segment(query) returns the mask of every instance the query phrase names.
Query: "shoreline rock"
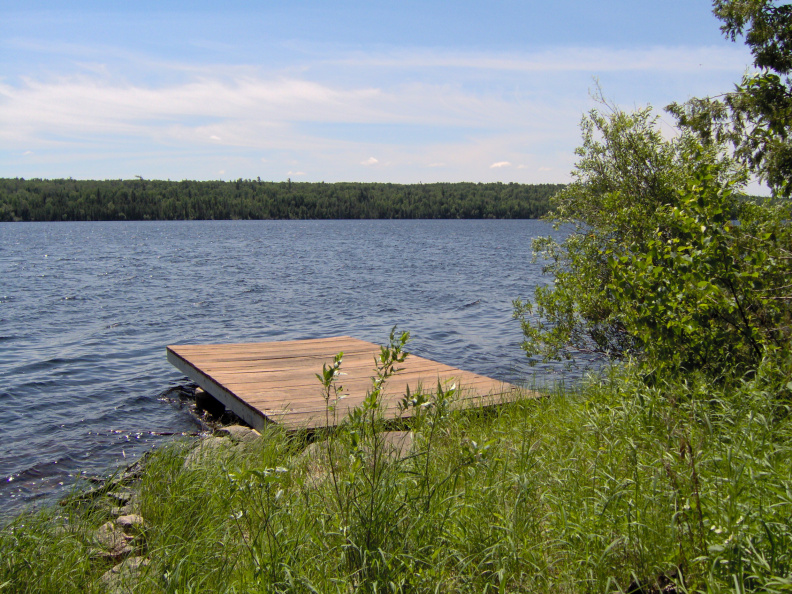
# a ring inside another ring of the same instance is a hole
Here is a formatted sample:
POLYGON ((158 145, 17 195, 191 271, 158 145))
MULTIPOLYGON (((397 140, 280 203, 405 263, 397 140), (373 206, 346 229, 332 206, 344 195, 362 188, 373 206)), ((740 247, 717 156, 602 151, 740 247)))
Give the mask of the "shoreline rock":
POLYGON ((113 594, 124 594, 134 592, 138 581, 151 560, 140 555, 126 559, 107 571, 101 576, 100 581, 107 589, 107 591, 113 594))

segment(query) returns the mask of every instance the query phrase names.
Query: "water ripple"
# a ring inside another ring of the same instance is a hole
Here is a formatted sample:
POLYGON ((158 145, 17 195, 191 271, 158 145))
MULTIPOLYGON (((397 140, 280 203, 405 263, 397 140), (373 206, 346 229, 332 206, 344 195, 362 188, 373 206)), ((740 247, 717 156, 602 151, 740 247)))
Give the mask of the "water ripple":
POLYGON ((0 278, 4 278, 0 302, 0 402, 6 416, 0 439, 0 515, 14 512, 33 502, 51 500, 81 476, 104 473, 137 457, 174 434, 195 434, 198 422, 180 397, 165 394, 187 380, 165 360, 166 344, 266 341, 323 337, 344 334, 381 344, 394 324, 413 333, 412 352, 505 381, 529 384, 535 371, 542 382, 568 377, 561 366, 546 365, 531 369, 519 348, 520 326, 511 316, 513 298, 530 296, 541 278, 541 264, 530 264, 530 238, 554 231, 539 221, 198 221, 194 222, 0 223, 0 278))

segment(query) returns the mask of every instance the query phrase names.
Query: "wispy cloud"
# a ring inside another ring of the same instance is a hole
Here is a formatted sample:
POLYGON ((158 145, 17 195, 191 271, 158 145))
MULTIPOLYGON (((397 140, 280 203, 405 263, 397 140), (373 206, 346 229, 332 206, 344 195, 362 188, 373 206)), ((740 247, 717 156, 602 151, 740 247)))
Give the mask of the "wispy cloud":
POLYGON ((216 78, 204 78, 180 85, 161 87, 116 84, 94 77, 80 75, 45 81, 27 79, 19 87, 0 83, 0 100, 4 103, 0 118, 0 138, 8 142, 32 144, 50 144, 53 137, 79 139, 91 135, 145 136, 160 142, 222 143, 234 146, 265 147, 286 142, 289 147, 300 141, 289 127, 296 122, 376 123, 456 126, 503 129, 532 119, 534 113, 542 111, 543 117, 537 121, 538 126, 553 128, 552 119, 565 115, 563 101, 553 106, 517 102, 496 94, 483 95, 480 91, 430 84, 410 84, 387 89, 351 86, 338 88, 298 79, 243 79, 227 81, 216 78))
POLYGON ((104 62, 77 47, 69 49, 81 58, 55 75, 38 73, 0 79, 0 147, 20 161, 0 166, 0 175, 54 175, 46 170, 22 170, 22 150, 34 151, 41 168, 61 166, 67 171, 79 151, 99 166, 115 154, 129 163, 144 162, 173 178, 200 177, 202 171, 218 171, 212 160, 222 158, 223 168, 231 177, 280 176, 316 176, 320 179, 351 179, 364 174, 376 179, 387 169, 389 181, 456 180, 563 181, 573 159, 572 151, 579 141, 578 125, 580 114, 592 105, 587 95, 593 74, 607 76, 605 94, 615 93, 636 103, 665 104, 669 81, 692 81, 691 95, 724 90, 748 61, 744 51, 731 48, 657 48, 641 49, 563 48, 518 54, 422 49, 401 49, 365 55, 335 50, 277 70, 245 63, 224 65, 159 62, 127 52, 108 52, 104 62), (402 127, 410 132, 387 139, 376 134, 340 135, 338 130, 351 125, 402 127), (437 130, 456 130, 444 139, 437 130))

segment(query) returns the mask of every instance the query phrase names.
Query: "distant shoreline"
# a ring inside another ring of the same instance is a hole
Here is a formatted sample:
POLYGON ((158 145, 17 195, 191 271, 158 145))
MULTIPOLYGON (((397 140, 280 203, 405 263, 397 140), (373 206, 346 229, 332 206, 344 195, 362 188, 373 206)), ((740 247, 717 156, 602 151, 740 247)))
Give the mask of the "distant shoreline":
POLYGON ((315 220, 362 219, 537 219, 548 213, 550 197, 563 188, 563 184, 474 183, 470 182, 421 184, 292 182, 270 182, 258 180, 215 181, 98 180, 2 178, 0 182, 0 222, 158 220, 315 220))

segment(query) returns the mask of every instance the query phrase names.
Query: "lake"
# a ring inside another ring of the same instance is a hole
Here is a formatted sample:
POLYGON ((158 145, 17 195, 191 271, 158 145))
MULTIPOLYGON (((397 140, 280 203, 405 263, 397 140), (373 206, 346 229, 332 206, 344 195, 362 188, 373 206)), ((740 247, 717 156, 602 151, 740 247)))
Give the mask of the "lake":
POLYGON ((272 341, 347 335, 378 343, 386 342, 391 326, 411 332, 410 352, 451 365, 512 383, 554 382, 570 374, 562 365, 530 365, 519 347, 522 337, 518 321, 512 319, 512 299, 531 296, 535 287, 548 280, 531 260, 531 238, 554 232, 545 222, 530 220, 360 220, 352 221, 253 221, 0 223, 0 401, 4 423, 0 436, 0 515, 15 513, 32 503, 51 500, 63 493, 82 475, 101 475, 131 461, 171 436, 156 435, 200 431, 200 425, 183 401, 168 395, 168 389, 188 382, 165 358, 166 344, 272 341))

